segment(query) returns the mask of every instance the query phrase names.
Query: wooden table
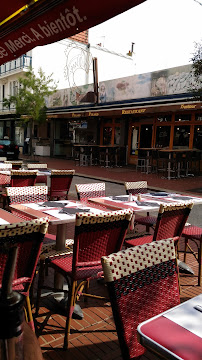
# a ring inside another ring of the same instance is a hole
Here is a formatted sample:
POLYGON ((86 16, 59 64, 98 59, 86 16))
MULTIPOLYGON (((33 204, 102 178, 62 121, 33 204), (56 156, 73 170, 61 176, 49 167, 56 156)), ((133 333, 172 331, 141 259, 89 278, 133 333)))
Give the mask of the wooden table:
POLYGON ((137 329, 140 343, 146 348, 159 355, 163 359, 199 360, 202 360, 202 312, 197 310, 195 307, 199 305, 202 310, 202 294, 201 294, 167 311, 140 324, 137 329))

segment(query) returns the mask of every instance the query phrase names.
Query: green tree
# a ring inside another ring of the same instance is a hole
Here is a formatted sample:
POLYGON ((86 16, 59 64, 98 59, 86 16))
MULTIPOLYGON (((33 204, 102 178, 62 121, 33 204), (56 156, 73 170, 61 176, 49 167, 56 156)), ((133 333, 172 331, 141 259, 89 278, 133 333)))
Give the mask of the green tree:
POLYGON ((34 154, 33 153, 33 146, 34 128, 34 124, 41 125, 46 119, 46 97, 54 93, 57 89, 57 85, 52 78, 52 74, 47 77, 40 67, 36 76, 31 68, 25 73, 24 77, 18 78, 19 86, 16 96, 11 96, 4 100, 4 106, 9 108, 14 104, 16 111, 16 116, 21 119, 21 124, 26 126, 30 125, 30 155, 34 154))
POLYGON ((195 98, 201 101, 202 99, 202 42, 198 43, 195 43, 195 49, 193 55, 191 59, 193 69, 194 79, 195 84, 194 85, 192 89, 194 95, 194 99, 195 98))

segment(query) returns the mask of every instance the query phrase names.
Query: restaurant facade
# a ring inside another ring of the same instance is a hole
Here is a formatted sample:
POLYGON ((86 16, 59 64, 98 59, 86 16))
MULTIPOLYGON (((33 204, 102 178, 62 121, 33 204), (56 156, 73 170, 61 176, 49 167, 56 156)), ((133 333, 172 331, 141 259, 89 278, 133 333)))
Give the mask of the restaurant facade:
POLYGON ((75 100, 73 93, 74 89, 61 90, 55 94, 48 101, 48 111, 47 115, 48 121, 51 125, 51 142, 50 147, 52 156, 60 156, 73 157, 74 145, 92 145, 116 147, 124 148, 126 163, 135 165, 141 150, 146 148, 191 149, 197 149, 202 150, 202 112, 201 101, 194 99, 191 92, 194 82, 191 65, 184 66, 147 74, 136 75, 124 78, 107 81, 99 84, 99 100, 98 104, 82 102, 91 88, 91 84, 87 89, 80 89, 80 98, 75 100), (54 107, 54 96, 64 98, 64 90, 70 106, 54 107))

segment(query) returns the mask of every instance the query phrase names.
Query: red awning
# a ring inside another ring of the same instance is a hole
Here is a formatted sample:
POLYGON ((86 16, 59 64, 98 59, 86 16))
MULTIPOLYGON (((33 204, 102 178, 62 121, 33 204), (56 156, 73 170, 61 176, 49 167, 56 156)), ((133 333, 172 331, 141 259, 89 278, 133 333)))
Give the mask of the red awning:
MULTIPOLYGON (((104 0, 100 1, 92 0, 40 0, 35 2, 32 0, 31 5, 26 9, 0 26, 0 65, 6 62, 17 58, 28 51, 37 46, 52 43, 71 36, 81 32, 107 20, 145 1, 146 0, 104 0)), ((9 0, 8 3, 4 1, 1 6, 0 22, 25 5, 27 1, 21 0, 9 0)))

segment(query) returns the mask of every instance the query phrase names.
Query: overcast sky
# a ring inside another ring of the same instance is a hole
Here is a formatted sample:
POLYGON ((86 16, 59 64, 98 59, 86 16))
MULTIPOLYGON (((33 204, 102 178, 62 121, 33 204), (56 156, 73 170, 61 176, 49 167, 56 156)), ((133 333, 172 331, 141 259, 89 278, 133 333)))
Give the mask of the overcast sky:
POLYGON ((146 0, 145 2, 128 11, 92 28, 89 40, 91 44, 95 44, 102 43, 108 49, 125 54, 131 49, 131 43, 134 42, 135 73, 141 73, 159 70, 177 66, 189 64, 194 50, 194 42, 198 42, 202 41, 202 5, 202 1, 188 0, 146 0))

